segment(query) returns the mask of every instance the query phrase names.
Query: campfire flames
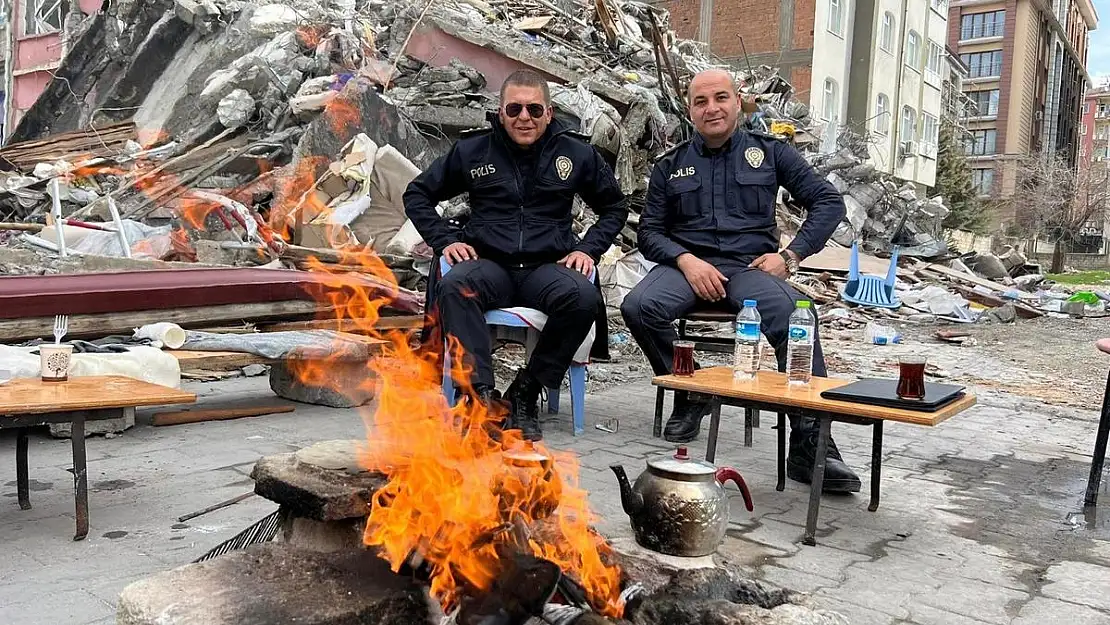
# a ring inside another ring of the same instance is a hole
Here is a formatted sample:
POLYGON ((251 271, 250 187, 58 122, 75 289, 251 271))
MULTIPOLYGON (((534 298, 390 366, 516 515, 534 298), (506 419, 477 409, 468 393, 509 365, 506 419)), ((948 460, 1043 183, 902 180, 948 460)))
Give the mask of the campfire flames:
MULTIPOLYGON (((304 384, 362 396, 371 390, 377 402, 365 411, 368 441, 361 459, 365 468, 387 476, 387 484, 374 496, 363 539, 396 570, 418 563, 430 573, 430 592, 447 613, 493 587, 506 553, 527 553, 553 562, 582 589, 593 610, 613 618, 622 615, 620 572, 608 543, 590 527, 596 519, 589 508, 587 492, 579 487, 576 456, 523 441, 516 431, 500 432, 502 415, 477 402, 463 401, 449 407, 441 391, 442 367, 437 356, 415 348, 404 331, 374 329, 382 309, 398 291, 397 280, 381 259, 372 253, 339 251, 340 262, 326 264, 309 258, 307 269, 320 275, 311 295, 333 311, 337 329, 382 340, 378 354, 367 363, 366 375, 359 388, 337 388, 330 361, 290 360, 290 371, 304 384), (358 280, 349 278, 351 268, 358 268, 358 280), (382 288, 366 286, 367 276, 382 288)), ((320 163, 306 157, 288 174, 275 177, 275 198, 285 198, 271 207, 267 232, 287 241, 298 211, 313 215, 330 210, 312 194, 320 163)), ((203 230, 209 213, 223 214, 220 203, 176 193, 175 210, 193 229, 203 230)), ((175 175, 161 172, 139 179, 135 185, 154 201, 181 183, 175 175)), ((350 102, 337 98, 328 107, 337 133, 358 121, 358 112, 350 102)), ((472 390, 460 345, 450 337, 453 379, 466 395, 472 390)), ((189 247, 184 229, 172 232, 175 249, 189 247)), ((335 349, 334 363, 344 358, 343 349, 335 349)))
MULTIPOLYGON (((377 389, 377 405, 367 416, 369 441, 363 459, 365 468, 387 475, 388 481, 374 498, 363 540, 398 570, 417 553, 432 570, 431 593, 448 612, 465 596, 489 589, 500 569, 498 546, 510 545, 551 561, 581 584, 593 608, 608 616, 620 616, 620 573, 603 538, 589 528, 593 519, 586 492, 578 486, 578 466, 573 454, 554 451, 538 445, 533 450, 513 432, 499 432, 500 416, 478 402, 463 401, 449 408, 440 388, 441 370, 435 356, 415 350, 403 332, 376 333, 374 326, 385 299, 348 284, 341 274, 328 274, 317 295, 334 306, 337 322, 356 323, 362 333, 385 340, 379 356, 371 361, 364 386, 377 389), (548 465, 507 461, 505 449, 511 459, 515 450, 552 459, 548 465)), ((341 264, 361 266, 365 272, 395 287, 395 277, 375 255, 352 254, 341 264)), ((308 362, 293 371, 306 384, 329 385, 328 364, 308 362)), ((458 363, 450 374, 461 388, 469 392, 469 371, 458 363)), ((451 339, 452 363, 464 362, 458 344, 451 339)), ((317 262, 312 269, 327 273, 331 268, 317 262)))

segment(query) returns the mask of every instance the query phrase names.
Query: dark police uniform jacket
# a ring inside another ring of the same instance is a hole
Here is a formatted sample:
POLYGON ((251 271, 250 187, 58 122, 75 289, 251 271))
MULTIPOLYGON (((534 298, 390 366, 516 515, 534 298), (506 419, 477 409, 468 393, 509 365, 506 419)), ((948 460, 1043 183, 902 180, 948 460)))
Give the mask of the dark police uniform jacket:
POLYGON ((553 120, 544 134, 528 152, 513 143, 495 115, 490 115, 491 128, 470 132, 410 183, 403 197, 407 216, 438 256, 451 244, 462 240, 474 247, 480 258, 487 258, 504 265, 526 267, 557 261, 573 251, 583 251, 596 261, 608 250, 627 220, 627 201, 607 163, 590 143, 559 120, 553 120), (469 192, 470 218, 462 232, 451 228, 435 209, 438 202, 469 192), (577 193, 600 218, 580 241, 572 230, 572 205, 577 193))
POLYGON ((657 161, 653 171, 638 231, 639 248, 647 260, 673 266, 678 256, 687 251, 704 259, 732 260, 747 263, 764 254, 777 252, 779 248, 775 211, 778 187, 783 187, 807 209, 807 218, 788 248, 804 258, 821 250, 846 214, 843 198, 830 183, 819 175, 792 146, 772 136, 738 129, 726 145, 716 151, 708 147, 700 135, 674 148, 657 161))

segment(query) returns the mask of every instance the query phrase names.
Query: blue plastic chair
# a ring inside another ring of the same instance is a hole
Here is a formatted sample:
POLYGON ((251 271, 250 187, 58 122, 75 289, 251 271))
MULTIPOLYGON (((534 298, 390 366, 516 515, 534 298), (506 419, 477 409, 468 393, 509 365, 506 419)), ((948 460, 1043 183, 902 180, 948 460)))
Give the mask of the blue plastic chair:
MULTIPOLYGON (((485 312, 486 323, 494 333, 496 340, 523 343, 526 349, 526 359, 530 358, 532 350, 538 338, 538 332, 518 316, 503 309, 495 309, 485 312), (498 329, 508 329, 523 330, 526 338, 523 342, 518 339, 498 335, 498 329)), ((584 407, 586 384, 586 364, 572 363, 568 372, 570 383, 573 425, 573 433, 576 437, 584 432, 584 407)), ((449 350, 445 348, 444 355, 444 372, 442 385, 444 395, 450 404, 455 403, 457 393, 450 375, 451 363, 449 350)), ((558 414, 561 388, 547 389, 547 404, 549 414, 558 414)), ((446 275, 451 268, 444 258, 439 258, 440 276, 446 275)), ((592 283, 596 278, 596 267, 589 277, 592 283)))
POLYGON ((885 279, 879 276, 860 274, 858 244, 854 242, 851 249, 850 266, 848 280, 839 293, 844 301, 866 307, 899 308, 902 304, 895 294, 895 283, 899 251, 896 246, 893 251, 887 275, 885 279))

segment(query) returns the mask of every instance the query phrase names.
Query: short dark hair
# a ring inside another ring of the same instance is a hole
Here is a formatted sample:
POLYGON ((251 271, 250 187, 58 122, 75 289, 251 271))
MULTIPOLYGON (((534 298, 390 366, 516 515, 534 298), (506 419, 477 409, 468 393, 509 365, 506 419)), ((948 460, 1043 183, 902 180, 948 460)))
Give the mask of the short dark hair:
POLYGON ((499 94, 500 98, 503 102, 506 88, 511 85, 516 86, 538 88, 542 91, 545 105, 550 105, 551 101, 550 92, 547 80, 542 75, 535 71, 530 69, 519 69, 510 74, 502 84, 499 94))

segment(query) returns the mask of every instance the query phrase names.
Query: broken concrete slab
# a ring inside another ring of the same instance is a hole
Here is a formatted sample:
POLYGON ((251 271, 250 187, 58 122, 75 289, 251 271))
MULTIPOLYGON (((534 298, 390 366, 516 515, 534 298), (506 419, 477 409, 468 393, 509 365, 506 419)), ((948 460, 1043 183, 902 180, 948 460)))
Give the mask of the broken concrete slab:
POLYGON ((373 623, 377 625, 409 625, 431 621, 433 609, 422 588, 411 578, 394 574, 385 561, 358 551, 343 553, 320 553, 275 543, 256 545, 209 560, 158 574, 127 586, 120 595, 117 617, 117 625, 271 625, 277 623, 297 623, 305 625, 334 625, 352 623, 373 623))
POLYGON ((344 146, 359 133, 365 133, 379 145, 392 145, 420 168, 427 168, 435 157, 423 135, 399 113, 396 107, 378 94, 375 84, 365 77, 357 76, 348 81, 340 93, 310 125, 300 140, 294 152, 293 164, 316 157, 319 162, 313 169, 316 179, 324 172, 334 157, 341 152, 344 146))
POLYGON ((375 394, 371 384, 367 384, 369 372, 365 362, 324 359, 315 362, 306 360, 296 362, 280 361, 271 366, 269 378, 271 390, 279 397, 303 403, 341 408, 351 408, 367 404, 372 400, 375 394), (305 381, 305 376, 298 375, 299 367, 320 367, 320 371, 328 371, 328 379, 326 385, 317 385, 305 381))
MULTIPOLYGON (((124 414, 118 418, 89 421, 85 422, 84 431, 86 437, 96 435, 119 434, 135 426, 135 408, 124 409, 124 414)), ((70 438, 72 434, 72 423, 51 423, 49 427, 50 435, 56 438, 70 438)))
MULTIPOLYGON (((352 471, 347 468, 334 469, 316 464, 310 455, 305 461, 298 457, 298 453, 286 453, 262 457, 256 464, 250 476, 255 480, 255 493, 279 504, 293 516, 321 521, 334 521, 363 518, 369 514, 371 497, 387 481, 383 475, 360 470, 352 471)), ((343 463, 347 467, 355 463, 353 450, 357 448, 358 441, 351 441, 343 463)), ((326 454, 332 459, 344 456, 344 452, 337 447, 326 454)))
POLYGON ((6 142, 11 143, 41 138, 54 133, 122 121, 131 117, 145 99, 155 81, 159 78, 191 31, 187 23, 175 17, 174 0, 148 0, 143 2, 113 2, 86 21, 80 34, 71 42, 69 52, 53 73, 57 79, 52 81, 15 127, 6 142))

